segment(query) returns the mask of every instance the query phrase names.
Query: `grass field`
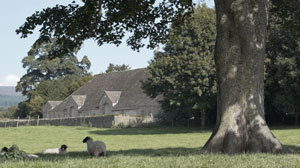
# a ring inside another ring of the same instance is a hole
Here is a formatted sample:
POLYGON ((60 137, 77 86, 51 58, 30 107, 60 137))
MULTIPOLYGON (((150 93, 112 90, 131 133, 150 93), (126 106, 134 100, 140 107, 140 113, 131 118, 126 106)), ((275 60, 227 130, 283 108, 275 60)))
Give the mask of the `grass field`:
MULTIPOLYGON (((84 127, 69 127, 41 126, 37 127, 27 126, 26 127, 10 128, 0 128, 0 147, 6 146, 9 147, 14 144, 18 145, 20 149, 30 153, 35 153, 41 156, 40 158, 21 161, 8 160, 0 159, 0 168, 9 167, 13 168, 20 167, 52 168, 85 167, 111 167, 134 168, 151 167, 155 168, 194 167, 201 167, 205 168, 218 167, 238 168, 243 167, 262 167, 273 168, 300 167, 300 155, 296 154, 292 155, 251 154, 233 155, 212 154, 204 155, 195 155, 194 153, 198 151, 202 147, 209 137, 211 133, 210 131, 202 131, 198 128, 132 128, 120 129, 116 128, 110 129, 104 129, 84 127), (86 144, 81 143, 85 136, 90 136, 96 139, 104 141, 107 144, 108 156, 104 158, 94 158, 87 155, 86 148, 86 144), (40 155, 41 151, 46 148, 51 148, 58 147, 62 144, 68 144, 68 154, 63 156, 53 155, 40 155)), ((300 129, 286 128, 281 128, 272 130, 275 136, 279 138, 281 142, 300 154, 300 129)))

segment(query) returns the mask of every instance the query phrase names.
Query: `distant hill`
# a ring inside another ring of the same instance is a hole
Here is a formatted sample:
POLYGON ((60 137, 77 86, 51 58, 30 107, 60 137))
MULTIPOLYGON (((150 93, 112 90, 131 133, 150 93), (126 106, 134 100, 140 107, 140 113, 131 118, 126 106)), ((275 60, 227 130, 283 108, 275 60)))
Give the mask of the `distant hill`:
POLYGON ((15 87, 11 86, 0 86, 0 107, 9 107, 14 105, 18 105, 19 102, 26 100, 26 97, 21 94, 20 92, 16 92, 15 89, 15 87))
POLYGON ((21 96, 23 95, 19 92, 16 92, 15 89, 15 87, 11 86, 0 86, 0 95, 16 96, 21 96))

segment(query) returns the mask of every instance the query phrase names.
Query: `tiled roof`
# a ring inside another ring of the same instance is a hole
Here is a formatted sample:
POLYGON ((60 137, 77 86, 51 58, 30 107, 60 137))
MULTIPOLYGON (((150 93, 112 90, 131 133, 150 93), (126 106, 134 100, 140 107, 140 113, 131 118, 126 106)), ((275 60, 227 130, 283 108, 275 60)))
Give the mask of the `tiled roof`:
POLYGON ((110 98, 113 103, 118 100, 118 103, 112 108, 114 109, 135 108, 145 106, 159 106, 158 99, 152 99, 146 95, 143 91, 141 87, 142 85, 141 81, 145 81, 148 77, 146 73, 144 68, 140 69, 131 70, 120 72, 114 72, 96 75, 95 75, 93 79, 83 86, 77 90, 68 97, 60 104, 55 108, 54 107, 53 111, 62 111, 66 106, 66 104, 70 98, 76 96, 81 95, 86 95, 86 97, 83 106, 78 111, 83 111, 98 110, 100 101, 105 93, 110 98))

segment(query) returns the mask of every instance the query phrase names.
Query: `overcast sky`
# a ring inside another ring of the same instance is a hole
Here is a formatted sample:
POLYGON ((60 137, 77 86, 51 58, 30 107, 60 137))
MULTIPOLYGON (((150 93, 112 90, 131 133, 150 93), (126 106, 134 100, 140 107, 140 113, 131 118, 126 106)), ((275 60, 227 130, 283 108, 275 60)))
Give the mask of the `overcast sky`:
MULTIPOLYGON (((51 7, 63 1, 55 0, 7 0, 1 2, 0 9, 0 52, 0 86, 16 86, 18 79, 26 73, 26 69, 23 68, 21 61, 27 54, 31 46, 38 37, 38 33, 34 33, 34 34, 25 39, 21 39, 14 31, 25 22, 26 17, 31 16, 35 11, 39 11, 46 7, 51 7)), ((97 74, 105 71, 109 63, 130 65, 133 69, 146 67, 148 65, 148 61, 153 58, 153 50, 143 48, 138 52, 132 50, 124 43, 117 47, 113 45, 104 45, 100 47, 94 42, 91 40, 87 40, 82 48, 77 55, 79 61, 85 55, 88 57, 92 64, 90 71, 94 74, 97 74)), ((214 7, 213 0, 207 0, 206 2, 209 7, 214 7)), ((64 3, 72 2, 72 0, 63 0, 64 3)), ((195 0, 193 1, 197 2, 200 0, 195 0)))

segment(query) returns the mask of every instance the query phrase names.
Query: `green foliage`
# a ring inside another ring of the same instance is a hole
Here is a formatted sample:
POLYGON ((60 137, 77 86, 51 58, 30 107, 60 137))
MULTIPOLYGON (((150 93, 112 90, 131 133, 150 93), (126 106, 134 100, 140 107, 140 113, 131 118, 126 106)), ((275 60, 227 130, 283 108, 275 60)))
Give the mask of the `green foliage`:
POLYGON ((68 53, 57 58, 53 58, 53 55, 51 55, 51 51, 56 50, 61 47, 58 43, 56 39, 51 39, 51 41, 37 45, 38 44, 34 44, 28 53, 28 56, 22 59, 23 67, 27 69, 27 73, 24 75, 22 77, 18 83, 16 89, 16 91, 22 92, 23 95, 28 95, 28 92, 35 89, 39 83, 43 80, 54 80, 60 77, 64 77, 70 75, 82 76, 87 75, 91 64, 86 56, 79 62, 75 55, 76 51, 71 51, 68 53))
POLYGON ((15 114, 16 114, 17 108, 16 106, 12 106, 7 108, 0 107, 0 118, 14 118, 15 114))
POLYGON ((134 49, 138 49, 144 46, 141 39, 149 39, 149 43, 148 47, 154 47, 158 43, 164 40, 167 33, 168 23, 175 21, 181 21, 184 16, 192 10, 192 0, 168 1, 157 2, 154 0, 149 1, 119 0, 111 0, 107 1, 97 0, 91 0, 87 1, 83 0, 81 4, 74 2, 67 5, 57 5, 51 8, 47 8, 41 11, 38 11, 31 16, 27 18, 25 23, 16 31, 22 38, 26 38, 30 34, 32 34, 34 29, 41 26, 40 32, 40 36, 36 43, 41 43, 47 41, 51 38, 54 37, 58 39, 58 43, 63 46, 59 50, 55 50, 54 55, 59 56, 63 53, 67 53, 81 46, 84 40, 89 39, 93 39, 97 41, 98 45, 102 45, 104 43, 110 43, 118 45, 121 43, 121 39, 125 36, 125 32, 131 32, 132 34, 127 40, 127 44, 134 49))
POLYGON ((29 106, 28 99, 27 101, 21 102, 18 104, 18 107, 14 115, 14 118, 19 118, 17 117, 23 118, 27 117, 29 112, 29 106))
POLYGON ((299 33, 300 25, 300 14, 299 16, 300 9, 300 5, 299 0, 288 0, 283 2, 282 0, 271 0, 270 14, 271 15, 273 16, 273 20, 275 17, 276 19, 271 21, 276 24, 281 25, 282 28, 299 37, 300 37, 300 31, 299 33))
MULTIPOLYGON (((289 16, 279 14, 283 13, 290 4, 289 3, 285 4, 285 3, 279 8, 277 0, 273 0, 271 6, 270 18, 268 30, 268 38, 266 50, 265 72, 265 80, 266 114, 269 115, 274 115, 283 119, 286 115, 291 114, 295 116, 295 124, 297 124, 297 116, 300 115, 300 56, 300 36, 297 35, 297 33, 291 30, 290 27, 286 27, 283 23, 287 20, 289 16)), ((299 9, 294 8, 295 11, 300 11, 299 9)))
POLYGON ((162 117, 167 120, 178 120, 187 119, 191 117, 200 117, 200 108, 208 112, 212 111, 216 105, 216 100, 215 95, 216 91, 214 55, 214 50, 216 34, 215 11, 204 6, 202 7, 199 6, 195 11, 190 20, 188 20, 180 27, 173 26, 163 52, 156 52, 153 60, 151 60, 147 69, 149 76, 148 81, 144 83, 143 87, 147 94, 154 98, 160 95, 164 96, 161 103, 164 114, 162 117))
POLYGON ((11 159, 22 160, 26 158, 27 158, 27 156, 26 152, 23 151, 19 149, 20 148, 16 145, 12 145, 8 150, 8 152, 4 154, 5 159, 11 159))
POLYGON ((109 66, 108 65, 106 72, 105 70, 106 73, 115 72, 119 72, 129 70, 132 68, 128 65, 124 65, 126 64, 119 65, 110 63, 109 66))

